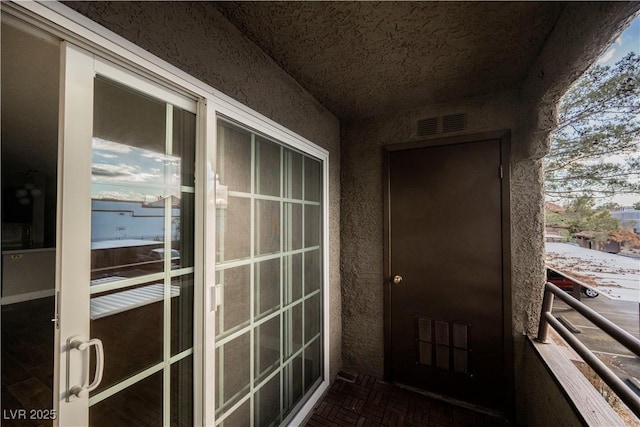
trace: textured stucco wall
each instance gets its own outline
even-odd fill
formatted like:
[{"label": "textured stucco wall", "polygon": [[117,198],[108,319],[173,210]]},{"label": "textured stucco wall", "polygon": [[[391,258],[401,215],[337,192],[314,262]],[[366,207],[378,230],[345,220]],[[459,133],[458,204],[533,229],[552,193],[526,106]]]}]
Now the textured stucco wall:
[{"label": "textured stucco wall", "polygon": [[[512,129],[516,126],[519,97],[517,93],[505,93],[490,97],[469,98],[456,102],[351,122],[343,125],[342,160],[342,203],[341,207],[342,231],[343,344],[343,356],[346,369],[381,377],[383,373],[383,283],[383,146],[388,145],[465,134]],[[425,138],[416,136],[416,121],[425,118],[465,112],[467,116],[467,131],[455,132]],[[542,217],[537,214],[540,195],[529,201],[529,196],[516,194],[512,192],[512,204],[520,203],[527,198],[527,203],[512,212],[514,235],[525,235],[532,226],[542,233]],[[518,189],[535,188],[539,194],[541,170],[539,162],[521,159],[512,161],[512,186]],[[514,280],[513,295],[524,293],[529,294],[531,290],[521,289]],[[514,324],[514,331],[522,331],[522,314]],[[519,143],[512,138],[512,145]],[[513,300],[527,299],[518,297]]]},{"label": "textured stucco wall", "polygon": [[330,233],[330,358],[332,379],[341,367],[341,338],[342,332],[340,278],[339,268],[340,250],[339,238],[340,234],[340,126],[337,119],[290,76],[277,66],[273,60],[248,40],[208,2],[64,2],[68,6],[159,57],[329,151]]},{"label": "textured stucco wall", "polygon": [[[416,119],[465,112],[468,119],[466,134],[505,129],[511,129],[511,279],[512,329],[514,337],[515,386],[518,391],[536,387],[530,380],[541,372],[526,367],[523,334],[535,334],[539,317],[544,281],[544,171],[542,159],[549,151],[549,133],[556,123],[556,105],[559,98],[619,32],[639,3],[567,5],[567,7],[519,92],[465,99],[450,103],[355,121],[343,124],[342,159],[343,202],[341,208],[342,227],[343,351],[345,369],[382,377],[384,371],[383,348],[383,256],[382,191],[383,153],[382,146],[427,139],[415,137]],[[516,393],[518,412],[525,415],[529,411],[545,411],[526,400],[526,393]]]}]

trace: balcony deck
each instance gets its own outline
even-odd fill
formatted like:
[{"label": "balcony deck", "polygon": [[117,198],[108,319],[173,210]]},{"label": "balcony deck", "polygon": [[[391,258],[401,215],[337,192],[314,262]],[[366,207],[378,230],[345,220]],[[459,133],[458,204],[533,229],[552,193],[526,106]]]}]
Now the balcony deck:
[{"label": "balcony deck", "polygon": [[314,411],[305,426],[309,427],[346,426],[418,426],[422,427],[441,426],[510,426],[509,422],[501,418],[462,407],[390,384],[365,375],[359,375],[352,381],[338,377]]}]

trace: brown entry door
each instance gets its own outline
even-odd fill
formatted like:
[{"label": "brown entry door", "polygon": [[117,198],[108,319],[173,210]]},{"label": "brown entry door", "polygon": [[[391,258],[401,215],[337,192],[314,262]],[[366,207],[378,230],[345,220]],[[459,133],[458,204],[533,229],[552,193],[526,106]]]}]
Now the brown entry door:
[{"label": "brown entry door", "polygon": [[388,198],[388,266],[391,275],[388,286],[387,328],[387,374],[393,381],[475,404],[499,410],[505,409],[505,393],[507,389],[503,311],[504,307],[501,166],[501,139],[480,141],[388,152],[389,193]]}]

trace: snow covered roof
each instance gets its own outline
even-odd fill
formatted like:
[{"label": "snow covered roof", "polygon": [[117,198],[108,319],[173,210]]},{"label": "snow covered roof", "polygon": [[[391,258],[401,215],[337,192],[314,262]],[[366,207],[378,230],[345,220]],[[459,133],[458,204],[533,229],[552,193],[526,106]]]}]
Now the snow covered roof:
[{"label": "snow covered roof", "polygon": [[553,242],[546,242],[547,264],[552,267],[573,276],[597,289],[603,295],[616,299],[640,302],[640,259],[583,248],[573,244]]}]

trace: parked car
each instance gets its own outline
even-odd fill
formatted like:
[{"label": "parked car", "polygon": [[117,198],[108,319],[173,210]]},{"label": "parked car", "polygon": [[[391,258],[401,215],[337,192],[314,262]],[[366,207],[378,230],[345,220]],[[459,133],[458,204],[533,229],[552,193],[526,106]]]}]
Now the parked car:
[{"label": "parked car", "polygon": [[[561,274],[550,269],[547,269],[547,281],[559,287],[559,288],[572,293],[575,284],[575,282]],[[595,298],[600,294],[593,289],[581,286],[581,290],[583,294],[590,298]]]},{"label": "parked car", "polygon": [[[164,248],[155,248],[143,253],[138,255],[138,262],[156,265],[160,264],[160,261],[163,261],[165,257],[165,252]],[[171,259],[171,268],[174,269],[179,268],[180,264],[180,252],[175,249],[170,249]]]},{"label": "parked car", "polygon": [[[165,250],[162,248],[158,248],[150,250],[150,255],[151,259],[159,260],[163,260],[164,258]],[[180,254],[178,250],[172,249],[170,251],[172,260],[175,260],[180,258]]]}]

